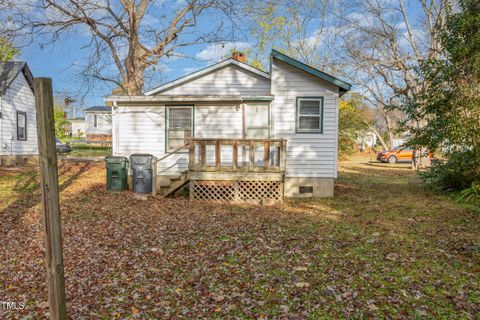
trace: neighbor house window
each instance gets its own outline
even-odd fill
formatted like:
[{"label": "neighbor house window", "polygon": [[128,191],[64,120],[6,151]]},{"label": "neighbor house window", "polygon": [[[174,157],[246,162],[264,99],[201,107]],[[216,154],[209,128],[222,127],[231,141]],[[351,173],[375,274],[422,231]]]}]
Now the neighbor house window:
[{"label": "neighbor house window", "polygon": [[296,122],[296,132],[303,133],[323,133],[323,97],[302,97],[297,99]]},{"label": "neighbor house window", "polygon": [[94,127],[97,128],[98,126],[98,116],[96,115],[94,115]]},{"label": "neighbor house window", "polygon": [[17,140],[27,140],[27,116],[25,112],[17,111]]},{"label": "neighbor house window", "polygon": [[171,106],[167,108],[167,150],[171,151],[180,147],[187,143],[187,139],[193,136],[193,106]]}]

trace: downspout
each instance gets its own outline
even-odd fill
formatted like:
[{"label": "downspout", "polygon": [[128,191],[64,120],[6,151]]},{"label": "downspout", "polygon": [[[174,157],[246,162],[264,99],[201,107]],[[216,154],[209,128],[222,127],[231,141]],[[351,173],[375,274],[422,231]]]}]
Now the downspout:
[{"label": "downspout", "polygon": [[117,104],[117,101],[113,101],[113,109],[115,117],[115,124],[114,137],[112,147],[112,155],[118,155],[119,132],[119,116]]}]

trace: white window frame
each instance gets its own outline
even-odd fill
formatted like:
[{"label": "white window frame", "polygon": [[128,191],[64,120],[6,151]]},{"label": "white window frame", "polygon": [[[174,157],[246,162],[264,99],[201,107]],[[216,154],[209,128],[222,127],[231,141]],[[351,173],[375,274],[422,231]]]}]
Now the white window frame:
[{"label": "white window frame", "polygon": [[[324,97],[297,97],[296,100],[296,126],[295,124],[296,133],[312,133],[323,134],[324,109]],[[300,114],[300,105],[301,101],[318,101],[320,110],[318,115],[308,114]],[[320,129],[304,129],[300,128],[300,117],[318,117],[319,119]]]},{"label": "white window frame", "polygon": [[166,153],[174,150],[174,148],[171,148],[169,144],[169,123],[170,109],[182,109],[189,108],[191,111],[191,127],[192,137],[194,137],[194,105],[168,105],[166,106],[165,119],[165,151]]}]

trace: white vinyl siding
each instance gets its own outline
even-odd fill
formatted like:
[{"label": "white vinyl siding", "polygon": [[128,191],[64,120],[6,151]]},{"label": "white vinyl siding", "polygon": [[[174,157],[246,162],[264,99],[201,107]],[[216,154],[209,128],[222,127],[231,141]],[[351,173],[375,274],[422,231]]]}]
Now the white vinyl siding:
[{"label": "white vinyl siding", "polygon": [[[275,59],[272,59],[272,93],[274,97],[272,104],[272,116],[273,138],[287,138],[287,158],[286,177],[315,177],[336,178],[337,174],[337,123],[338,119],[337,115],[338,87],[335,86]],[[296,101],[298,97],[323,97],[323,133],[302,133],[296,132]]]},{"label": "white vinyl siding", "polygon": [[112,134],[112,117],[110,112],[106,112],[100,111],[96,112],[94,111],[86,112],[85,119],[85,126],[86,134],[90,135],[99,134],[104,134],[108,135]]},{"label": "white vinyl siding", "polygon": [[79,134],[80,132],[80,136],[85,136],[85,122],[83,121],[71,121],[71,128],[72,136],[79,136]]},{"label": "white vinyl siding", "polygon": [[231,95],[254,96],[262,96],[270,94],[270,80],[263,77],[240,68],[236,66],[230,65],[178,86],[156,93],[160,95]]},{"label": "white vinyl siding", "polygon": [[[336,178],[337,172],[338,99],[339,95],[338,87],[273,58],[271,74],[272,80],[271,90],[269,80],[238,68],[230,66],[157,94],[164,95],[230,95],[234,94],[249,95],[259,95],[272,94],[274,99],[270,104],[270,122],[266,118],[264,109],[246,111],[245,122],[249,119],[252,125],[246,124],[247,128],[267,127],[271,138],[287,138],[286,177],[309,177]],[[166,105],[159,105],[153,106],[119,106],[114,114],[116,123],[114,133],[114,154],[128,156],[135,152],[150,153],[159,158],[167,152],[166,143],[166,124],[167,120]],[[235,138],[239,139],[243,137],[243,117],[244,107],[255,106],[257,102],[238,103],[224,102],[195,102],[193,110],[193,135],[197,138]],[[306,104],[304,110],[299,114],[309,118],[318,118],[318,121],[306,120],[305,129],[314,129],[316,132],[297,132],[296,120],[297,98],[320,98],[321,97],[323,112],[313,114],[315,108]],[[159,163],[158,174],[173,175],[187,169],[188,153],[182,152],[169,157]],[[231,152],[226,146],[222,151],[222,160],[231,161]],[[207,152],[207,161],[211,161],[213,156]],[[322,131],[317,133],[319,126]]]},{"label": "white vinyl siding", "polygon": [[[0,96],[0,111],[2,114],[0,121],[0,155],[38,155],[38,149],[35,101],[34,95],[24,75],[21,71],[10,85],[3,96]],[[17,124],[17,111],[26,113],[26,139],[22,140],[18,135]]]},{"label": "white vinyl siding", "polygon": [[[165,134],[166,112],[166,106],[160,104],[159,106],[149,107],[140,106],[136,107],[118,107],[114,114],[114,125],[118,119],[118,130],[114,130],[113,149],[114,155],[129,156],[133,153],[150,153],[159,158],[166,153],[166,138]],[[242,112],[240,104],[218,103],[199,103],[194,106],[194,135],[198,138],[242,138]],[[182,152],[172,155],[158,163],[157,173],[161,175],[177,175],[182,171],[187,170],[188,162],[188,152]],[[226,161],[231,161],[231,154],[226,147],[222,152],[222,158]],[[213,154],[206,154],[209,161],[215,158]]]}]

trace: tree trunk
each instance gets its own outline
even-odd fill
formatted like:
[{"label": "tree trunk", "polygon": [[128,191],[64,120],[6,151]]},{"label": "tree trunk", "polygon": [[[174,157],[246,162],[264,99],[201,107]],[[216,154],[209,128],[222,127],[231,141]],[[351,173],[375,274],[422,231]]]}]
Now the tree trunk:
[{"label": "tree trunk", "polygon": [[127,81],[124,86],[125,88],[125,93],[129,95],[142,95],[143,91],[144,79],[143,81],[144,71],[143,69],[136,69],[138,70],[133,70],[131,74],[130,73]]},{"label": "tree trunk", "polygon": [[393,144],[394,140],[394,136],[393,131],[394,130],[392,127],[392,122],[390,118],[386,113],[385,115],[386,127],[389,139],[389,149],[391,149],[395,146]]},{"label": "tree trunk", "polygon": [[383,150],[387,150],[389,149],[386,144],[384,140],[379,133],[373,126],[369,126],[370,130],[374,132],[377,137],[382,145],[382,147],[385,149]]},{"label": "tree trunk", "polygon": [[412,163],[412,164],[411,168],[417,171],[428,168],[431,166],[431,160],[429,156],[429,152],[427,148],[423,147],[419,148],[415,148],[413,152]]}]

